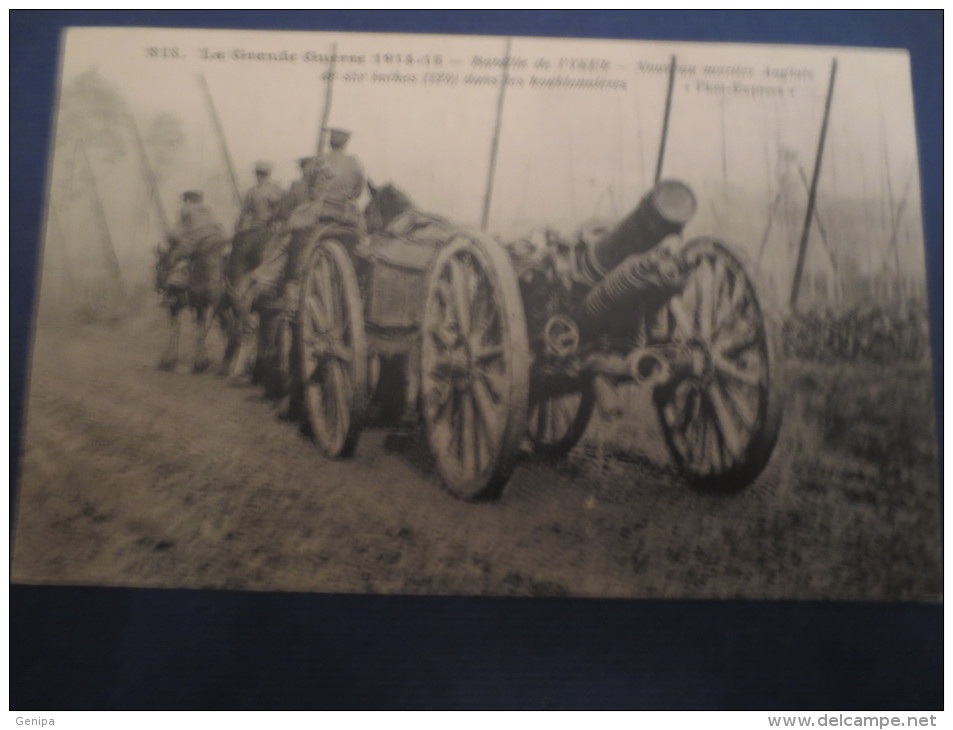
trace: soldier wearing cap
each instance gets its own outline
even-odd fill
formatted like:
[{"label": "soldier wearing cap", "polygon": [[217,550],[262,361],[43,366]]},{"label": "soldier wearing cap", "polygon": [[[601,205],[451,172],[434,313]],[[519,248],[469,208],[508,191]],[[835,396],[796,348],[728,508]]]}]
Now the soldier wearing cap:
[{"label": "soldier wearing cap", "polygon": [[317,183],[320,188],[319,195],[323,196],[321,218],[338,222],[345,225],[363,228],[363,218],[357,206],[357,200],[365,189],[366,179],[363,166],[357,157],[347,152],[346,148],[351,136],[349,131],[338,128],[328,128],[330,151],[320,160],[326,172],[326,181]]},{"label": "soldier wearing cap", "polygon": [[272,168],[271,164],[266,162],[258,162],[255,166],[255,171],[257,182],[246,194],[243,200],[240,217],[235,232],[240,232],[263,228],[272,222],[284,193],[280,187],[270,180]]},{"label": "soldier wearing cap", "polygon": [[204,204],[202,191],[190,190],[182,194],[182,204],[178,220],[168,236],[168,248],[161,252],[162,270],[159,283],[161,288],[173,285],[186,285],[188,278],[187,265],[192,256],[198,252],[203,245],[221,245],[225,239],[224,228],[208,206]]},{"label": "soldier wearing cap", "polygon": [[257,182],[244,197],[228,264],[229,295],[237,302],[244,285],[242,281],[250,269],[260,264],[273,232],[271,228],[279,213],[280,204],[285,195],[282,189],[270,180],[272,165],[267,162],[259,162],[254,166]]},{"label": "soldier wearing cap", "polygon": [[176,258],[183,258],[191,255],[202,241],[212,236],[224,237],[224,229],[209,207],[204,204],[202,191],[190,190],[182,194],[183,201],[178,220],[169,236],[169,243],[176,252]]},{"label": "soldier wearing cap", "polygon": [[296,302],[296,289],[312,238],[305,233],[320,223],[335,223],[362,231],[364,227],[364,219],[356,204],[366,184],[363,166],[356,157],[345,151],[351,132],[337,128],[329,128],[330,152],[316,158],[309,158],[305,176],[309,184],[307,201],[297,206],[287,218],[286,229],[290,235],[281,251],[286,265],[278,278],[267,274],[275,269],[265,265],[255,276],[258,281],[276,285],[285,295],[285,304]]},{"label": "soldier wearing cap", "polygon": [[301,177],[293,182],[278,204],[278,208],[275,218],[280,221],[286,221],[297,207],[311,200],[311,191],[315,169],[320,158],[313,156],[299,158],[298,163],[301,170]]},{"label": "soldier wearing cap", "polygon": [[312,205],[312,195],[315,178],[315,172],[320,158],[313,156],[299,158],[298,163],[302,173],[302,177],[293,182],[289,190],[283,194],[274,214],[274,220],[281,224],[276,234],[271,237],[263,253],[261,263],[252,273],[250,281],[254,286],[243,295],[242,309],[250,313],[251,302],[248,300],[257,296],[261,291],[275,290],[279,279],[285,268],[290,232],[285,224],[295,210],[305,204]]},{"label": "soldier wearing cap", "polygon": [[[255,301],[262,295],[278,296],[282,289],[282,280],[286,272],[291,231],[296,221],[304,216],[310,224],[316,223],[321,202],[315,198],[320,195],[320,183],[328,179],[326,167],[318,156],[308,156],[297,159],[301,172],[301,178],[293,182],[289,190],[282,195],[273,218],[279,225],[277,232],[270,237],[262,254],[260,264],[240,283],[236,277],[235,291],[237,308],[243,321],[249,319]],[[294,220],[292,215],[296,210],[301,212]]]}]

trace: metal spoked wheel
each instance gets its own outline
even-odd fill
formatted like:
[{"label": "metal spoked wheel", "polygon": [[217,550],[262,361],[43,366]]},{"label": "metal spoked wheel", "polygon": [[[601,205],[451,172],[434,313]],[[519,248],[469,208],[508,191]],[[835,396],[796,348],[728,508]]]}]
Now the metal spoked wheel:
[{"label": "metal spoked wheel", "polygon": [[476,235],[461,235],[450,241],[437,258],[430,277],[423,321],[421,361],[423,413],[430,446],[446,489],[459,498],[473,500],[498,498],[512,471],[526,427],[530,359],[523,308],[516,278],[506,253],[495,242]]},{"label": "metal spoked wheel", "polygon": [[328,457],[346,457],[354,452],[360,435],[367,397],[367,348],[360,291],[352,262],[343,245],[335,240],[325,240],[315,247],[305,272],[298,315],[298,327],[301,388],[308,420],[319,447]]},{"label": "metal spoked wheel", "polygon": [[591,384],[586,384],[581,391],[541,399],[535,402],[530,409],[527,426],[527,432],[535,454],[543,458],[552,459],[566,455],[578,442],[584,434],[593,413],[595,402],[595,396]]},{"label": "metal spoked wheel", "polygon": [[673,325],[672,340],[682,351],[682,365],[674,369],[672,379],[655,390],[655,401],[665,441],[679,468],[694,485],[714,491],[737,491],[751,483],[766,466],[777,440],[780,422],[781,401],[774,384],[773,342],[755,290],[738,259],[719,241],[705,238],[688,242],[682,254],[687,273],[682,292],[669,301],[667,307]]}]

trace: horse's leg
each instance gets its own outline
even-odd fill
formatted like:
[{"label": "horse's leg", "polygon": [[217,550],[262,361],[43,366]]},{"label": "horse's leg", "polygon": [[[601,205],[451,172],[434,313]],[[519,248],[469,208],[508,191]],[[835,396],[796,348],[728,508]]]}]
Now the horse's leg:
[{"label": "horse's leg", "polygon": [[221,370],[221,374],[229,378],[234,378],[241,375],[242,365],[244,359],[243,350],[243,327],[242,318],[230,299],[223,303],[219,316],[226,339],[226,348]]},{"label": "horse's leg", "polygon": [[233,369],[233,365],[238,349],[238,341],[236,337],[234,311],[227,305],[223,304],[217,315],[226,339],[226,345],[222,363],[219,374],[226,377],[230,376]]},{"label": "horse's leg", "polygon": [[280,378],[279,370],[281,366],[280,355],[278,351],[278,330],[280,322],[281,313],[272,309],[264,309],[259,312],[259,326],[257,344],[257,355],[254,370],[254,381],[259,384],[264,383],[266,387],[266,392],[269,397],[277,397],[281,395],[279,382]]},{"label": "horse's leg", "polygon": [[242,282],[241,294],[236,298],[236,320],[235,324],[238,349],[236,356],[235,371],[236,376],[251,375],[253,384],[259,382],[256,378],[259,363],[256,360],[256,343],[261,331],[261,315],[256,315],[253,310],[257,289],[250,277],[247,273]]},{"label": "horse's leg", "polygon": [[193,372],[198,373],[207,370],[211,363],[207,352],[206,339],[212,320],[210,305],[201,305],[195,308],[195,317],[197,330],[195,352],[193,367]]},{"label": "horse's leg", "polygon": [[[227,337],[225,369],[225,375],[231,379],[238,380],[249,374],[252,367],[252,358],[255,348],[254,340],[255,336],[254,331],[250,332],[246,330],[255,330],[254,319],[248,320],[241,319],[233,314],[229,320],[226,331]],[[254,373],[252,373],[254,382]]]},{"label": "horse's leg", "polygon": [[251,376],[254,383],[255,369],[257,362],[257,340],[260,327],[258,315],[252,314],[243,324],[239,323],[239,343],[240,347],[238,356],[237,371],[242,376]]},{"label": "horse's leg", "polygon": [[158,367],[160,370],[171,371],[175,368],[178,358],[178,345],[180,325],[180,320],[179,315],[181,308],[177,305],[173,305],[169,307],[170,319],[169,339],[165,350],[160,360]]},{"label": "horse's leg", "polygon": [[249,277],[232,274],[223,294],[221,307],[223,326],[227,339],[223,374],[230,378],[238,378],[244,375],[248,365],[248,353],[249,347],[246,341],[255,329],[255,322],[248,299],[250,294],[250,281]]}]

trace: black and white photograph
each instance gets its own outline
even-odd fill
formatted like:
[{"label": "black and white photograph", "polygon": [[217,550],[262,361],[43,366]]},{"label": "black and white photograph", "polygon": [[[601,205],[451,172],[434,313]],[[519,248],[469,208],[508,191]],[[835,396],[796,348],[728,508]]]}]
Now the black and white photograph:
[{"label": "black and white photograph", "polygon": [[84,27],[63,32],[13,544],[12,581],[20,584],[398,595],[939,602],[942,597],[941,514],[921,199],[910,61],[904,50],[740,44],[369,33]]}]

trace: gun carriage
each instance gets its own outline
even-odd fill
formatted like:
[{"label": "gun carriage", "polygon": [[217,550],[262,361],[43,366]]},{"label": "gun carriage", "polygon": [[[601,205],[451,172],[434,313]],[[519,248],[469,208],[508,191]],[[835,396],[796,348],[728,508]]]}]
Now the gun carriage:
[{"label": "gun carriage", "polygon": [[472,501],[498,497],[525,449],[551,459],[567,453],[583,435],[597,407],[604,414],[619,415],[618,387],[633,384],[649,388],[663,438],[679,471],[692,485],[709,490],[738,490],[753,481],[767,464],[778,435],[780,404],[775,386],[772,342],[755,288],[737,256],[724,243],[708,237],[682,242],[681,232],[696,210],[694,193],[680,181],[662,180],[616,226],[589,224],[568,240],[549,230],[507,245],[482,233],[457,229],[441,219],[404,212],[368,238],[334,227],[316,231],[303,276],[295,328],[298,384],[314,439],[326,455],[339,458],[353,454],[370,407],[376,403],[396,417],[405,403],[419,414],[442,482],[452,495]]}]

